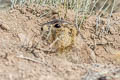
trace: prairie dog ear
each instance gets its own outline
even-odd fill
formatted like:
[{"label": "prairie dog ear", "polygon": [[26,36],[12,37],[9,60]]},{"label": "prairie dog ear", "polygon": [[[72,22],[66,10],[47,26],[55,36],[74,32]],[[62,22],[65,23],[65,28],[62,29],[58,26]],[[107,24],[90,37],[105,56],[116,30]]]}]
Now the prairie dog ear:
[{"label": "prairie dog ear", "polygon": [[75,26],[71,26],[69,27],[71,32],[74,36],[77,36],[78,32]]}]

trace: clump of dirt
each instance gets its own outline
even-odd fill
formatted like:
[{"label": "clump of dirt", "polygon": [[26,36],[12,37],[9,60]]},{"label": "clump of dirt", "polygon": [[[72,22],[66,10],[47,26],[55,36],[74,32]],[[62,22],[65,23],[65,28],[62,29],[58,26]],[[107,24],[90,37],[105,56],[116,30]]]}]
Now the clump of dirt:
[{"label": "clump of dirt", "polygon": [[[101,63],[106,62],[105,58],[109,60],[106,60],[109,61],[114,62],[114,60],[112,61],[111,57],[110,59],[109,56],[114,55],[118,53],[120,53],[120,33],[119,18],[119,13],[116,13],[112,15],[112,18],[108,19],[106,19],[106,17],[101,18],[98,22],[97,18],[98,20],[97,16],[94,16],[90,17],[87,19],[86,20],[83,25],[83,28],[81,28],[81,33],[85,41],[88,45],[95,53],[98,57],[97,58],[97,62],[104,60],[103,61],[103,62]],[[109,21],[110,19],[110,23]],[[103,59],[102,58],[103,56]],[[119,62],[118,63],[119,65]]]},{"label": "clump of dirt", "polygon": [[[86,77],[92,76],[91,78],[92,80],[96,80],[102,76],[112,76],[112,78],[117,79],[115,80],[120,79],[118,75],[119,75],[119,67],[120,63],[119,56],[115,56],[120,54],[119,49],[120,51],[120,42],[119,38],[120,38],[119,14],[113,14],[110,25],[110,30],[107,34],[105,31],[106,26],[107,28],[107,20],[108,19],[104,18],[101,19],[97,29],[96,28],[96,16],[92,16],[85,20],[83,27],[80,32],[81,34],[82,35],[78,34],[75,46],[74,47],[70,52],[62,54],[55,53],[47,51],[45,45],[44,47],[45,42],[42,41],[41,36],[41,24],[43,24],[52,19],[55,19],[64,18],[65,14],[64,13],[59,15],[59,10],[57,11],[53,9],[46,6],[28,5],[30,6],[26,5],[22,8],[18,6],[11,10],[7,11],[0,12],[0,70],[0,78],[4,80],[21,80],[21,79],[25,80],[29,79],[34,80],[40,79],[41,80],[45,79],[46,80],[78,80],[82,79],[85,80]],[[68,11],[67,15],[65,19],[66,20],[72,23],[74,22],[75,15],[73,11],[69,10]],[[86,76],[86,74],[89,74],[89,70],[91,70],[91,72],[98,73],[97,75],[95,74],[91,74]],[[100,73],[103,68],[106,73]],[[61,8],[60,12],[65,12]],[[114,72],[110,71],[112,70],[116,70]],[[73,16],[72,18],[70,17]]]}]

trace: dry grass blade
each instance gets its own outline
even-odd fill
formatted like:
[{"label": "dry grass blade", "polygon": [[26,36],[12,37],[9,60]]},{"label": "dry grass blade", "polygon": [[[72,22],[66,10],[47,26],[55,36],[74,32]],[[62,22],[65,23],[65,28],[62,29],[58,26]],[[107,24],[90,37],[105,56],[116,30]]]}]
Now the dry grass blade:
[{"label": "dry grass blade", "polygon": [[109,16],[108,15],[107,27],[106,26],[107,33],[109,31],[110,27],[110,20],[114,9],[116,0],[114,0],[112,8]]},{"label": "dry grass blade", "polygon": [[16,57],[24,59],[31,61],[42,64],[42,62],[38,60],[36,60],[32,58],[28,57],[23,57],[25,56],[21,55]]}]

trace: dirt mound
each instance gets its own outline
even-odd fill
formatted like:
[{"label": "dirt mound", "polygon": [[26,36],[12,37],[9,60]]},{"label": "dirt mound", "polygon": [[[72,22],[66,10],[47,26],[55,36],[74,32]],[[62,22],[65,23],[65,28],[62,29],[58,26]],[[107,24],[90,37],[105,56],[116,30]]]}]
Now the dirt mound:
[{"label": "dirt mound", "polygon": [[[95,59],[98,59],[98,63],[100,61],[102,61],[101,57],[106,58],[107,58],[107,61],[109,61],[113,62],[115,61],[110,58],[108,58],[109,56],[117,54],[117,53],[120,54],[120,33],[119,18],[119,13],[115,13],[114,15],[113,13],[111,20],[110,18],[110,22],[109,24],[109,19],[106,19],[106,17],[101,18],[98,22],[97,18],[98,20],[97,16],[93,16],[88,18],[83,25],[83,28],[81,28],[81,33],[84,39],[88,45],[95,53],[98,57]],[[102,60],[104,61],[101,63],[106,62],[106,60]],[[119,62],[118,63],[119,65]]]},{"label": "dirt mound", "polygon": [[[64,12],[65,11],[61,9],[61,14],[59,16],[59,11],[57,11],[53,9],[46,6],[40,6],[30,5],[32,6],[16,7],[15,9],[5,12],[0,12],[0,70],[0,78],[3,80],[21,80],[21,79],[25,80],[29,79],[33,80],[42,79],[49,80],[53,79],[58,80],[77,80],[84,79],[86,78],[85,74],[89,73],[89,69],[91,72],[98,73],[96,77],[96,74],[91,74],[94,78],[91,80],[96,80],[96,79],[101,77],[102,76],[112,76],[112,74],[114,78],[119,79],[119,76],[118,77],[114,77],[113,73],[116,73],[116,76],[119,75],[119,68],[120,62],[119,56],[115,56],[120,54],[120,42],[119,37],[120,39],[120,33],[119,18],[120,18],[119,14],[115,14],[112,16],[110,29],[109,34],[104,33],[104,29],[107,25],[106,20],[107,22],[107,18],[103,18],[99,21],[101,21],[96,33],[96,17],[94,16],[89,17],[84,23],[80,33],[77,37],[76,43],[74,47],[69,53],[61,54],[56,53],[52,53],[46,50],[46,47],[42,45],[44,43],[41,38],[41,33],[40,31],[41,27],[40,25],[52,19],[64,17],[65,15],[62,11]],[[72,11],[68,11],[68,13],[65,19],[66,20],[72,22],[74,22],[74,17],[75,19],[74,12]],[[107,71],[106,73],[99,73],[102,71],[100,70]],[[112,72],[111,70],[117,70]],[[72,18],[70,17],[73,16]],[[115,58],[118,57],[117,59]]]}]

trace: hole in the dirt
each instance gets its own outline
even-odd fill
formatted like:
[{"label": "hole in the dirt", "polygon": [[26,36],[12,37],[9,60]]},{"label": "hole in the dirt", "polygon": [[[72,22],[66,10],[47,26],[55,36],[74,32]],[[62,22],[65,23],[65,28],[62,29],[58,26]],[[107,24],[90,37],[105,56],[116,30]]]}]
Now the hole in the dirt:
[{"label": "hole in the dirt", "polygon": [[41,31],[43,31],[43,27],[42,26]]}]

